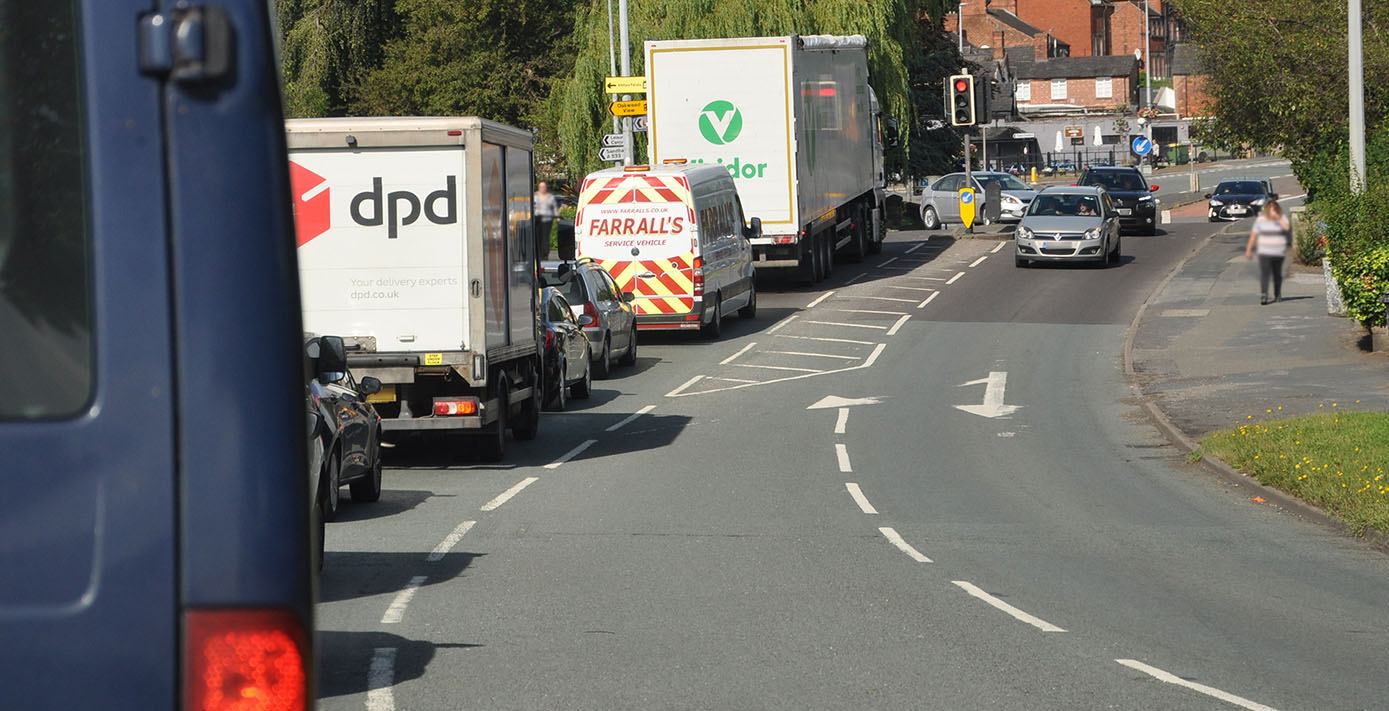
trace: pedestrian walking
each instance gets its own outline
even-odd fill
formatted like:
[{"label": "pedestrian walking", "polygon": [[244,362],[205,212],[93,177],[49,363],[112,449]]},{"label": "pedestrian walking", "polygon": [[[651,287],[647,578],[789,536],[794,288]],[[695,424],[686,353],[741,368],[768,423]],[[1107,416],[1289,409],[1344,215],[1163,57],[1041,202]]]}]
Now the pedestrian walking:
[{"label": "pedestrian walking", "polygon": [[555,195],[548,192],[548,187],[546,181],[539,181],[537,185],[537,189],[533,197],[533,213],[536,232],[535,235],[538,259],[544,260],[549,259],[551,227],[554,221],[559,215],[559,202]]},{"label": "pedestrian walking", "polygon": [[1252,259],[1256,252],[1259,258],[1261,306],[1270,303],[1268,287],[1271,278],[1273,286],[1272,302],[1280,301],[1283,275],[1283,264],[1292,241],[1290,224],[1277,201],[1270,199],[1264,205],[1251,230],[1245,253],[1246,259]]}]

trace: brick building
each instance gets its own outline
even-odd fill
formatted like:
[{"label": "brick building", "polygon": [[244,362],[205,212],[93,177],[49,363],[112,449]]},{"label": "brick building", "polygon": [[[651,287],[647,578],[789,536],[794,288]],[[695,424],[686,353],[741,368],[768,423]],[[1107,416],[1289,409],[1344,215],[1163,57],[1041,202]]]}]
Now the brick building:
[{"label": "brick building", "polygon": [[1170,10],[1164,10],[1162,0],[1147,0],[1148,14],[1146,26],[1143,0],[966,0],[959,5],[959,13],[947,14],[944,27],[951,33],[958,33],[962,22],[964,42],[978,48],[989,47],[997,58],[1002,58],[1007,50],[1022,45],[1033,46],[1036,58],[1077,57],[1131,55],[1144,47],[1145,26],[1150,34],[1149,43],[1154,76],[1167,76],[1166,57],[1166,40],[1171,23]]},{"label": "brick building", "polygon": [[1089,56],[1085,57],[1066,57],[1019,62],[1012,65],[1017,110],[1022,115],[1049,113],[1080,112],[1112,112],[1122,107],[1132,107],[1138,102],[1138,61],[1132,56]]},{"label": "brick building", "polygon": [[1172,71],[1176,113],[1182,117],[1205,116],[1209,115],[1210,97],[1205,87],[1206,78],[1200,70],[1195,48],[1184,43],[1173,47]]}]

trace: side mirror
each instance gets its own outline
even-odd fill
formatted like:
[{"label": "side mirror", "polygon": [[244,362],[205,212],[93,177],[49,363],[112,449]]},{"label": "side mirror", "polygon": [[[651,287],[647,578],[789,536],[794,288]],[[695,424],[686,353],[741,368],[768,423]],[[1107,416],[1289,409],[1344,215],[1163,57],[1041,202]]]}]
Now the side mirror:
[{"label": "side mirror", "polygon": [[365,396],[373,395],[381,391],[382,387],[381,381],[377,378],[373,376],[364,376],[358,384],[358,388],[360,393]]},{"label": "side mirror", "polygon": [[319,352],[317,363],[317,373],[332,372],[342,373],[347,370],[347,366],[345,346],[341,337],[325,335],[318,338]]},{"label": "side mirror", "polygon": [[1279,194],[1277,193],[1270,193],[1268,197],[1269,200],[1273,200],[1275,201],[1279,199]]},{"label": "side mirror", "polygon": [[1208,199],[1212,197],[1212,195],[1211,193],[1207,193],[1203,196]]},{"label": "side mirror", "polygon": [[883,129],[886,148],[895,148],[899,145],[900,141],[899,129],[897,119],[890,117],[883,117]]},{"label": "side mirror", "polygon": [[629,304],[634,302],[636,297],[634,293],[629,291],[630,292],[622,292],[622,301]]},{"label": "side mirror", "polygon": [[752,217],[749,222],[748,226],[745,230],[745,236],[750,239],[760,238],[762,235],[762,222],[759,217]]},{"label": "side mirror", "polygon": [[594,319],[591,315],[587,314],[582,314],[578,319],[578,324],[582,327],[587,327],[591,326],[596,323]]},{"label": "side mirror", "polygon": [[1150,192],[1157,192],[1159,188],[1159,186],[1155,185],[1151,185],[1150,188]]}]

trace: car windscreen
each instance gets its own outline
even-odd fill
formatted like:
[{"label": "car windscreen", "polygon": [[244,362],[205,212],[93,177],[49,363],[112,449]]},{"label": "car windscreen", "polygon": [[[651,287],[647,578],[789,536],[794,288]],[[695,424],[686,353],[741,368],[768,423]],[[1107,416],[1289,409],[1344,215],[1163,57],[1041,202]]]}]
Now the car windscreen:
[{"label": "car windscreen", "polygon": [[1256,181],[1227,181],[1219,184],[1215,190],[1215,194],[1220,195],[1241,195],[1260,194],[1264,192],[1261,184]]},{"label": "car windscreen", "polygon": [[1027,216],[1090,216],[1097,215],[1099,211],[1099,201],[1096,195],[1070,194],[1043,194],[1034,199],[1027,212]]},{"label": "car windscreen", "polygon": [[1004,174],[992,174],[988,175],[975,175],[982,187],[986,188],[991,183],[997,183],[1002,190],[1031,190],[1028,186],[1020,180],[1013,176]]},{"label": "car windscreen", "polygon": [[1141,175],[1128,171],[1095,171],[1086,176],[1086,180],[1081,181],[1083,185],[1093,185],[1115,190],[1132,191],[1148,191],[1148,186]]}]

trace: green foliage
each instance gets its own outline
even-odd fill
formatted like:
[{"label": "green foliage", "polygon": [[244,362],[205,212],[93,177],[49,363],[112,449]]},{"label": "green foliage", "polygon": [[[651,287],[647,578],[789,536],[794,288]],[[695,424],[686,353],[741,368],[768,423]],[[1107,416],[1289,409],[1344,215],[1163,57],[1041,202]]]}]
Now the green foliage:
[{"label": "green foliage", "polygon": [[291,117],[343,116],[355,98],[355,88],[365,74],[381,62],[385,43],[399,30],[394,0],[275,0],[281,36],[282,65],[286,116]]},{"label": "green foliage", "polygon": [[1367,327],[1385,325],[1385,305],[1379,302],[1380,295],[1389,291],[1389,214],[1389,183],[1372,180],[1364,193],[1354,194],[1343,188],[1326,191],[1309,209],[1312,219],[1325,224],[1326,250],[1348,314]]},{"label": "green foliage", "polygon": [[[632,3],[629,7],[629,28],[632,75],[644,73],[643,40],[820,34],[864,34],[869,40],[869,73],[885,113],[899,119],[904,140],[910,140],[914,110],[908,70],[917,48],[913,38],[923,2],[880,0],[670,0],[660,3]],[[574,34],[577,54],[571,74],[553,94],[551,113],[558,120],[558,134],[569,177],[575,180],[600,166],[596,156],[602,135],[611,129],[611,117],[605,112],[609,97],[602,93],[602,79],[610,73],[607,0],[592,0],[577,11]]]}]

